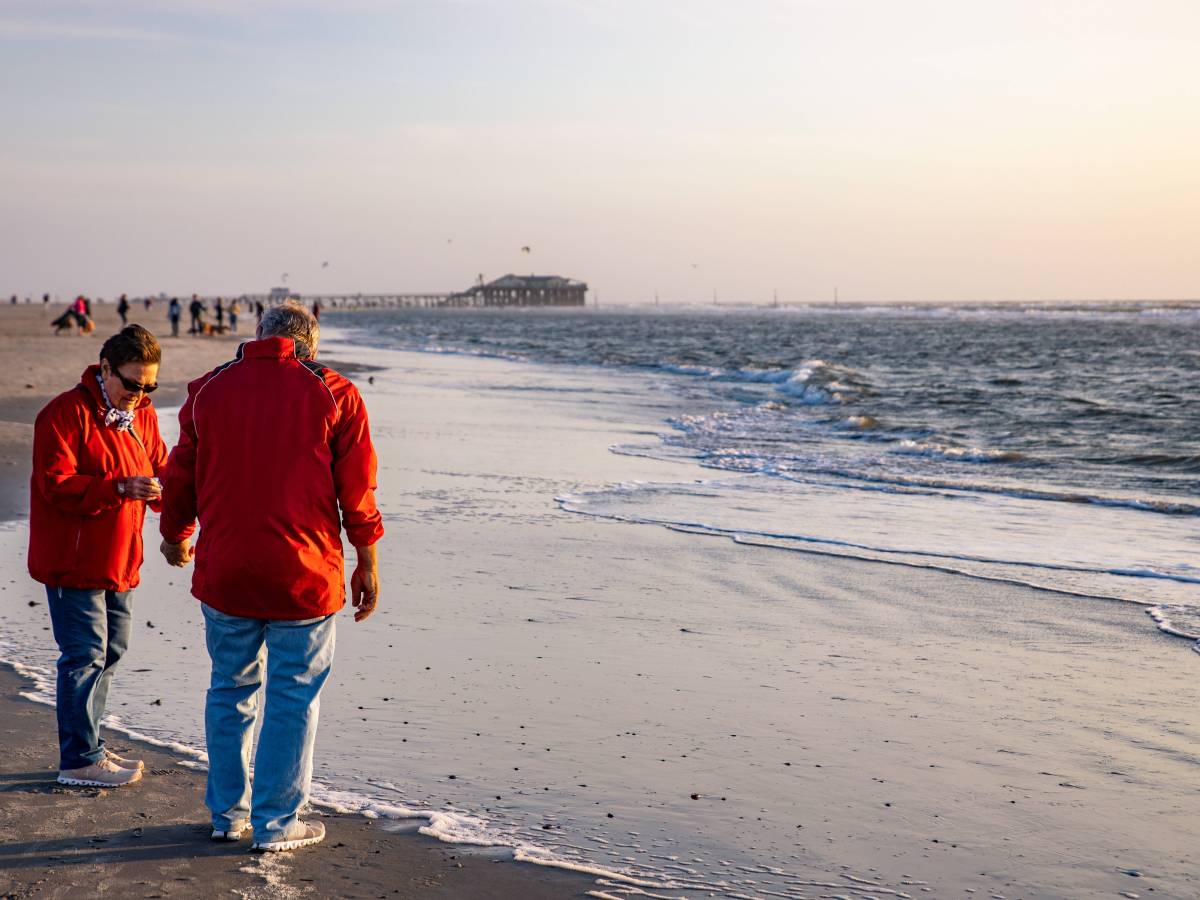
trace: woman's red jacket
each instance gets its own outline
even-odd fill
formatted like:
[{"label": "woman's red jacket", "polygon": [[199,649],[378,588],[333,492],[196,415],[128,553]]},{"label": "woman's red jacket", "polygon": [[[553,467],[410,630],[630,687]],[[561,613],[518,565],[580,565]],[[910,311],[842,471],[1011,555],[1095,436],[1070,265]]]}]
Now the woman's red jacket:
[{"label": "woman's red jacket", "polygon": [[160,435],[157,414],[145,395],[134,412],[134,431],[120,431],[104,422],[106,407],[96,377],[100,368],[95,364],[84,371],[79,385],[53,399],[37,416],[34,428],[28,568],[32,578],[49,586],[124,591],[137,587],[143,560],[142,529],[147,502],[126,498],[118,492],[117,482],[136,475],[162,477],[168,452]]}]

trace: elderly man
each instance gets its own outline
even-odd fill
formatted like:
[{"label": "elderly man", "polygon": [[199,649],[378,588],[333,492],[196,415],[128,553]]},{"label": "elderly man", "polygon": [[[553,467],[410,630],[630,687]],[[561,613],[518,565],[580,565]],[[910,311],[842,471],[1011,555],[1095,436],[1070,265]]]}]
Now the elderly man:
[{"label": "elderly man", "polygon": [[[209,766],[206,794],[215,840],[239,840],[252,826],[254,850],[289,850],[320,842],[324,836],[324,824],[297,818],[309,794],[320,691],[329,673],[334,650],[334,615],[346,602],[340,526],[358,553],[350,584],[356,623],[373,613],[379,595],[376,543],[384,533],[374,499],[376,460],[362,398],[351,382],[316,362],[319,325],[301,305],[290,303],[266,311],[253,340],[240,346],[236,358],[193,382],[180,413],[180,439],[167,464],[161,525],[163,553],[174,566],[196,558],[192,592],[202,603],[211,671],[205,719]],[[265,707],[251,784],[249,765],[258,691],[265,678]],[[193,555],[189,540],[198,518],[201,532]]]}]

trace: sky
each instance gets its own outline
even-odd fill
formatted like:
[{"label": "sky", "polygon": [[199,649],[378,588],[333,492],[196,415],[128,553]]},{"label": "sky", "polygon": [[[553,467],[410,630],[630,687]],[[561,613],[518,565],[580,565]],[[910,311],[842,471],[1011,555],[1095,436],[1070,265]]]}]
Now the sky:
[{"label": "sky", "polygon": [[0,0],[0,294],[257,293],[284,283],[300,292],[450,292],[509,272],[565,275],[586,281],[603,302],[812,302],[889,302],[1200,297],[1200,164],[1200,4],[1192,0],[676,0]]}]

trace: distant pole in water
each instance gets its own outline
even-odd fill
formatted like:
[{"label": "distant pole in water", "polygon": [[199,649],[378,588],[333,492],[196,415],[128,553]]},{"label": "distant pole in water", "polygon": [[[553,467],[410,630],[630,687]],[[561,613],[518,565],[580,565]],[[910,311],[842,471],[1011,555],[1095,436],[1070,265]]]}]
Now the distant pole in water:
[{"label": "distant pole in water", "polygon": [[773,293],[773,306],[777,309],[779,305],[778,296],[778,292],[776,288]]},{"label": "distant pole in water", "polygon": [[835,286],[834,305],[837,308],[839,300],[838,295],[838,288],[839,287]]},{"label": "distant pole in water", "polygon": [[655,305],[657,308],[660,304],[658,291],[656,289],[655,291]]},{"label": "distant pole in water", "polygon": [[717,294],[716,290],[714,288],[713,295],[713,304],[714,306],[719,305]]}]

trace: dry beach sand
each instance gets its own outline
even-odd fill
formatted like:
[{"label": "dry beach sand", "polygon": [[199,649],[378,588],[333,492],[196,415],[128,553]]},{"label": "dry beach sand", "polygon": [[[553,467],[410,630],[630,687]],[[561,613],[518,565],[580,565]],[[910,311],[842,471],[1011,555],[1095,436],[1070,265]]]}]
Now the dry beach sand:
[{"label": "dry beach sand", "polygon": [[[78,335],[71,331],[56,335],[49,324],[65,307],[52,305],[46,310],[39,304],[4,305],[0,312],[0,352],[9,364],[6,377],[0,380],[0,461],[4,471],[0,486],[0,519],[27,515],[29,463],[33,421],[38,411],[53,396],[72,387],[86,367],[97,362],[99,350],[105,338],[120,329],[120,320],[113,305],[93,304],[97,328],[89,335]],[[177,339],[164,338],[165,355],[159,376],[160,389],[153,398],[158,408],[179,404],[184,399],[188,382],[232,355],[238,339],[231,336],[216,338],[193,338],[185,334]],[[165,304],[159,302],[147,312],[139,306],[130,312],[129,321],[143,325],[158,335],[169,334]]]},{"label": "dry beach sand", "polygon": [[[695,467],[613,455],[608,446],[640,437],[659,414],[651,402],[625,420],[611,414],[604,398],[635,394],[631,378],[452,356],[394,354],[395,364],[366,395],[381,454],[389,546],[383,562],[384,603],[368,630],[345,627],[339,634],[339,662],[323,703],[318,759],[342,761],[317,779],[385,770],[411,807],[454,803],[475,811],[494,794],[497,817],[546,822],[548,838],[588,859],[619,845],[624,859],[711,871],[719,860],[756,859],[710,895],[724,897],[1197,897],[1199,655],[1185,642],[1160,634],[1140,608],[890,565],[736,544],[728,540],[569,514],[554,506],[553,496],[626,479],[702,478]],[[15,698],[18,681],[5,675],[0,730],[0,887],[21,896],[93,896],[100,883],[114,896],[217,896],[384,896],[630,896],[630,884],[508,864],[452,845],[394,835],[357,817],[333,817],[327,845],[271,863],[204,842],[199,776],[172,752],[146,749],[154,773],[139,787],[98,797],[54,788],[51,711]],[[131,723],[185,732],[202,695],[203,654],[195,654],[194,609],[164,566],[150,560],[138,599],[164,626],[141,629],[111,697],[143,711]],[[0,630],[32,646],[45,609],[24,573],[18,534],[0,537],[7,578],[0,594]],[[86,338],[39,342],[14,335],[23,320],[0,312],[11,372],[42,368],[38,383],[68,386],[86,359],[54,362],[54,348]],[[166,706],[150,706],[157,688],[132,673],[141,666],[188,681]],[[8,384],[3,416],[27,428],[36,403]],[[189,350],[196,372],[229,355],[230,346]],[[166,346],[165,386],[176,359],[174,341]],[[27,453],[16,430],[6,453]],[[355,363],[381,363],[379,353],[362,352]]]}]

